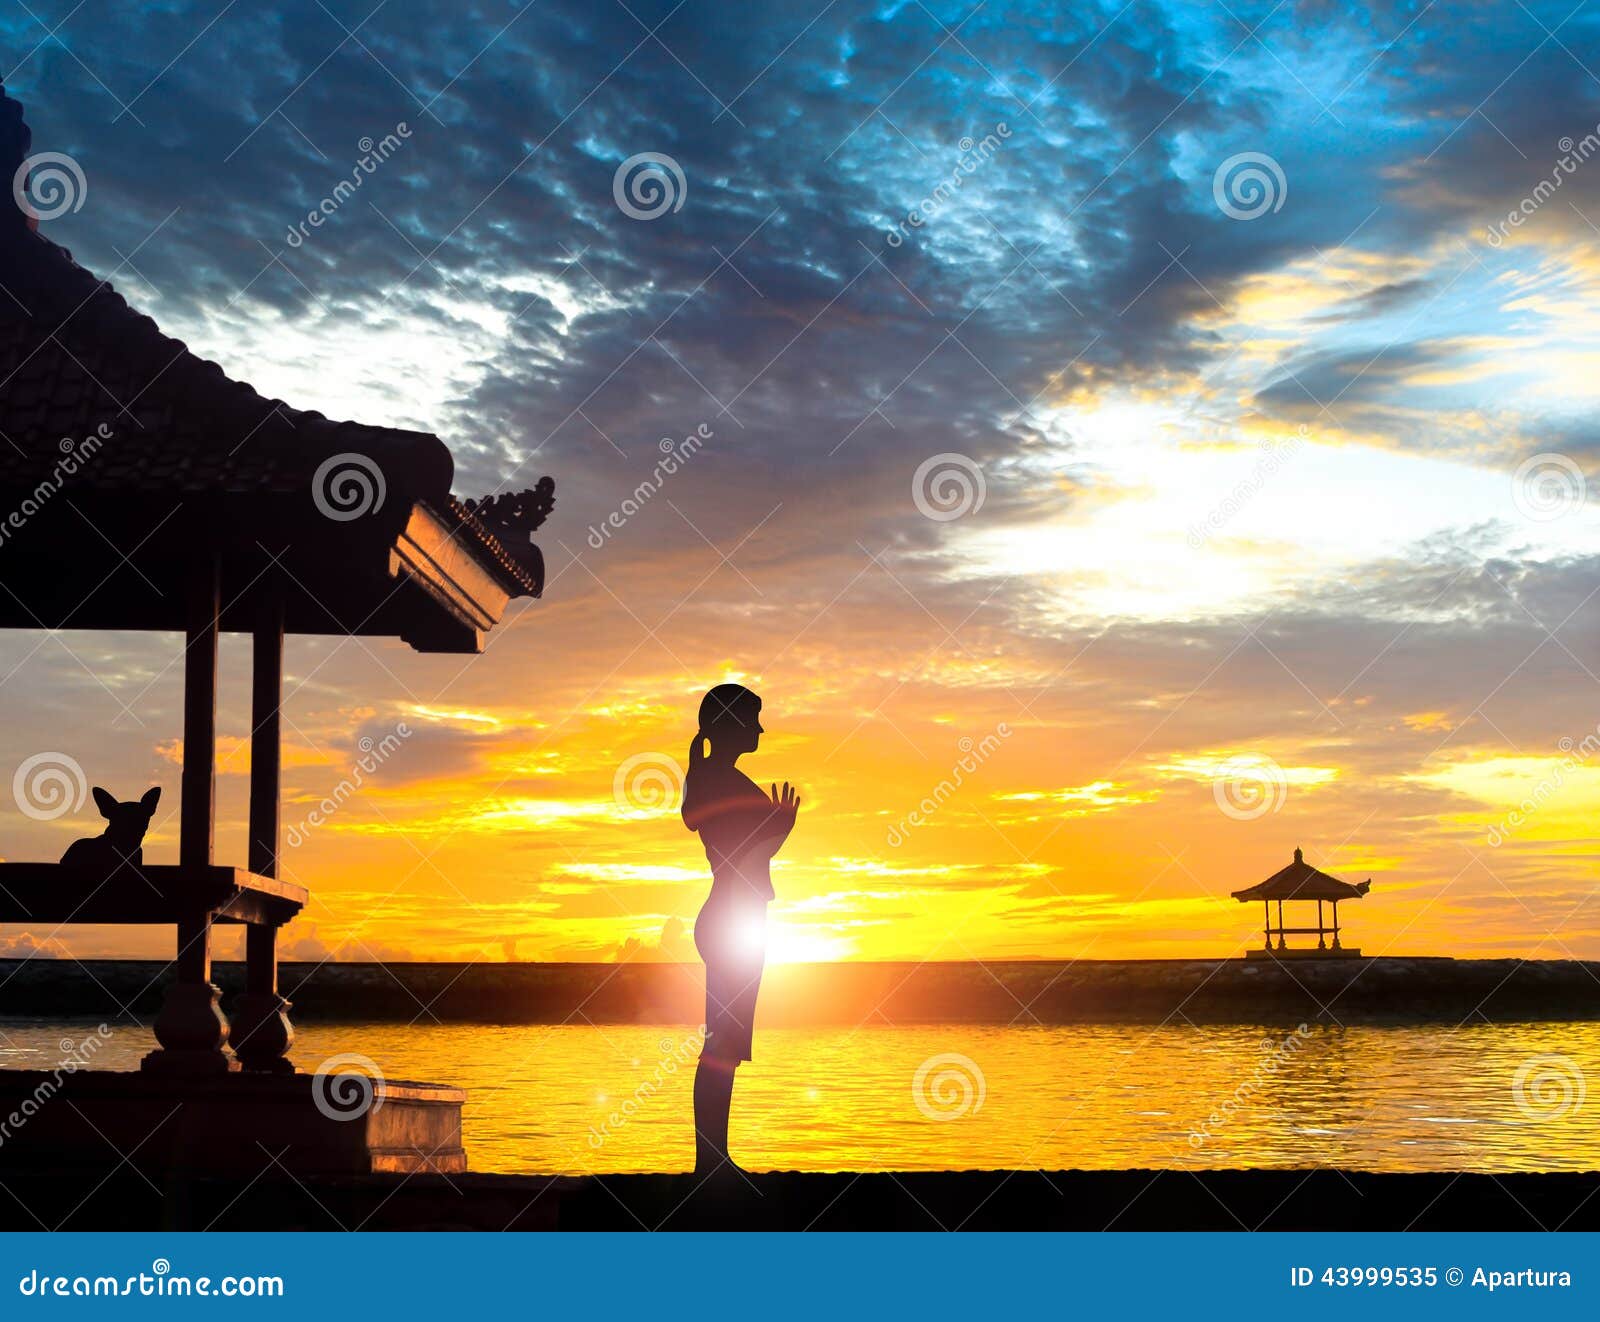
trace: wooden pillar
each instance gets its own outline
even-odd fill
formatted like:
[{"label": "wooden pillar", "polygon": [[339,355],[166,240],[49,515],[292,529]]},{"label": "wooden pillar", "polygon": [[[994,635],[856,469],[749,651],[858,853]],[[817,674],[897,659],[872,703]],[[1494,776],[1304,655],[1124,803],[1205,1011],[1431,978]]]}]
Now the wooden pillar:
[{"label": "wooden pillar", "polygon": [[1263,899],[1264,919],[1265,949],[1270,952],[1272,948],[1271,913],[1270,901]]},{"label": "wooden pillar", "polygon": [[1286,948],[1286,943],[1284,933],[1283,901],[1280,898],[1277,902],[1278,936],[1278,949],[1282,950]]},{"label": "wooden pillar", "polygon": [[186,615],[184,729],[181,783],[180,864],[189,867],[211,866],[214,858],[216,697],[218,642],[217,637],[220,608],[220,564],[213,558],[197,567],[190,584]]},{"label": "wooden pillar", "polygon": [[1338,901],[1336,899],[1332,901],[1333,942],[1332,947],[1335,951],[1341,949],[1339,933],[1339,924],[1337,914],[1337,907]]},{"label": "wooden pillar", "polygon": [[281,712],[284,617],[281,597],[274,591],[260,610],[253,635],[252,691],[248,870],[261,876],[277,877],[277,860],[280,844]]},{"label": "wooden pillar", "polygon": [[[281,826],[281,714],[284,617],[282,598],[271,586],[254,623],[253,640],[248,870],[264,877],[277,877]],[[291,1005],[278,994],[275,926],[252,923],[246,933],[246,989],[234,1008],[233,1044],[245,1070],[281,1073],[293,1073],[293,1066],[285,1057],[294,1035],[286,1013]]]},{"label": "wooden pillar", "polygon": [[1317,902],[1318,906],[1318,932],[1319,940],[1318,949],[1325,949],[1324,932],[1323,900],[1320,897]]},{"label": "wooden pillar", "polygon": [[[186,605],[185,680],[180,819],[180,867],[201,870],[213,864],[215,804],[217,640],[220,609],[220,561],[210,556],[197,563],[189,585]],[[175,978],[168,988],[153,1030],[161,1048],[146,1055],[141,1068],[190,1073],[222,1073],[238,1067],[226,1050],[230,1028],[219,1006],[220,990],[211,983],[210,912],[200,904],[185,909],[181,893],[201,886],[180,882]]]}]

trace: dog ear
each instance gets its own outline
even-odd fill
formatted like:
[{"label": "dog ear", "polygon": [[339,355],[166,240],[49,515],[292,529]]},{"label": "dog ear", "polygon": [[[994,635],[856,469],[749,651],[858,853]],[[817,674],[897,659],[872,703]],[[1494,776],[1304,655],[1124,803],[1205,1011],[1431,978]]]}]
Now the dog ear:
[{"label": "dog ear", "polygon": [[147,813],[153,813],[158,803],[162,789],[158,786],[150,789],[141,797],[140,804]]},{"label": "dog ear", "polygon": [[96,786],[92,791],[95,802],[103,816],[109,819],[113,815],[113,811],[117,805],[117,801],[103,788]]}]

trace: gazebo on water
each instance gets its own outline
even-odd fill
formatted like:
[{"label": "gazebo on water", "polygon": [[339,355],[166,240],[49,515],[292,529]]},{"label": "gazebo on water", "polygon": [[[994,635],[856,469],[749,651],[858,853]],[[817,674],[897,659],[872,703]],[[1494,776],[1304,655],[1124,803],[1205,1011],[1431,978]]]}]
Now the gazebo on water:
[{"label": "gazebo on water", "polygon": [[[1337,905],[1342,900],[1359,899],[1369,892],[1370,878],[1358,884],[1348,883],[1323,872],[1304,861],[1302,849],[1296,847],[1291,864],[1256,885],[1231,893],[1240,902],[1263,902],[1265,948],[1247,952],[1247,958],[1353,958],[1361,956],[1359,949],[1341,946]],[[1286,901],[1317,902],[1317,922],[1315,927],[1290,927],[1285,925],[1283,906]],[[1318,936],[1317,948],[1288,948],[1285,939],[1286,935],[1312,935]],[[1324,925],[1324,902],[1331,903],[1331,921]],[[1276,904],[1276,926],[1272,921]],[[1332,937],[1331,948],[1325,939]]]},{"label": "gazebo on water", "polygon": [[[334,1123],[311,1088],[323,1079],[296,1071],[286,1056],[294,1038],[277,984],[276,935],[307,903],[307,889],[280,876],[280,712],[284,634],[403,639],[419,652],[477,653],[512,599],[540,595],[544,568],[530,535],[553,505],[553,483],[468,506],[452,496],[453,458],[436,435],[332,420],[262,396],[172,339],[39,230],[23,189],[32,141],[19,104],[0,93],[0,176],[18,182],[0,205],[0,629],[165,631],[184,634],[182,756],[177,864],[150,865],[126,855],[108,870],[37,861],[0,863],[0,923],[171,924],[177,948],[151,1051],[138,1074],[86,1071],[55,1080],[75,1105],[46,1107],[0,1150],[0,1161],[36,1160],[104,1149],[105,1140],[156,1162],[260,1165],[262,1142],[309,1169],[463,1170],[458,1088],[389,1082],[358,1124]],[[218,633],[227,629],[253,637],[247,860],[242,867],[214,857]],[[215,924],[246,924],[246,990],[225,1015],[210,975]],[[0,1071],[0,1114],[35,1091],[50,1072]]]}]

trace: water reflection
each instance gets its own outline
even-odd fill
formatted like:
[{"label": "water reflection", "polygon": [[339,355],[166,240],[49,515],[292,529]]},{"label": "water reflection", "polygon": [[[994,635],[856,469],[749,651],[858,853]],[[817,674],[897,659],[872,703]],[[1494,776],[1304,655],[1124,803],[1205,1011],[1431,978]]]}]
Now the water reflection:
[{"label": "water reflection", "polygon": [[[1305,1031],[1229,1026],[923,1026],[761,1031],[754,1064],[740,1071],[732,1137],[735,1156],[752,1169],[852,1170],[1335,1166],[1376,1170],[1585,1170],[1600,1167],[1600,1136],[1586,1082],[1600,1079],[1600,1024],[1539,1023],[1433,1027],[1313,1027]],[[298,1026],[294,1059],[304,1070],[339,1052],[358,1051],[381,1062],[390,1077],[453,1083],[469,1089],[464,1135],[474,1170],[568,1173],[685,1170],[693,1161],[690,1087],[699,1034],[686,1026],[310,1025]],[[48,1068],[59,1058],[62,1038],[83,1038],[94,1025],[11,1024],[0,1038],[0,1066]],[[131,1069],[153,1044],[148,1030],[123,1026],[95,1058],[96,1067]]]}]

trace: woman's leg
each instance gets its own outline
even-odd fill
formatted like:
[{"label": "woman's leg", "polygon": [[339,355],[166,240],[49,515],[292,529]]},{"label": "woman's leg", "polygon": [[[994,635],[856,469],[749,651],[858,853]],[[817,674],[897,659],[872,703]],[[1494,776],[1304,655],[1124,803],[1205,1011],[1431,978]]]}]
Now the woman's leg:
[{"label": "woman's leg", "polygon": [[698,1063],[693,1088],[697,1174],[707,1175],[720,1170],[737,1171],[729,1153],[728,1129],[735,1070],[742,1059],[749,1059],[755,988],[759,983],[761,964],[758,952],[752,970],[750,952],[739,944],[745,935],[738,911],[731,912],[726,905],[716,910],[709,901],[696,920],[695,941],[706,967],[705,1045]]},{"label": "woman's leg", "polygon": [[703,1176],[731,1164],[728,1148],[728,1128],[735,1069],[737,1062],[702,1053],[697,1067],[693,1089],[696,1152],[695,1171]]}]

